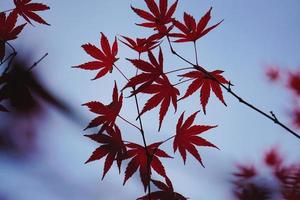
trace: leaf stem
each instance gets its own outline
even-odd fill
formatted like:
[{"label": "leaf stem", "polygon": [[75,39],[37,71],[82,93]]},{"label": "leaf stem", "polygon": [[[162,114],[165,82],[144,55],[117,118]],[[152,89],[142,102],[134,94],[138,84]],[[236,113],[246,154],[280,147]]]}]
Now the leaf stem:
[{"label": "leaf stem", "polygon": [[[149,180],[151,180],[151,166],[150,168],[151,160],[151,156],[148,150],[147,145],[145,134],[143,127],[142,118],[141,120],[140,111],[139,103],[138,101],[137,94],[134,94],[134,96],[136,107],[137,112],[138,116],[139,126],[141,127],[138,127],[120,116],[119,117],[128,123],[129,123],[135,127],[140,131],[142,137],[143,143],[147,157],[147,168],[148,170]],[[129,78],[114,64],[115,67],[126,80],[129,81]],[[148,185],[148,196],[149,200],[150,200],[151,189],[150,182]],[[135,87],[133,87],[134,92],[135,91]],[[139,55],[139,60],[140,58],[140,53]]]},{"label": "leaf stem", "polygon": [[0,13],[4,13],[9,12],[15,9],[14,7],[14,9],[10,9],[2,11]]},{"label": "leaf stem", "polygon": [[126,119],[120,115],[117,116],[128,124],[134,127],[140,131],[141,129],[137,126]]},{"label": "leaf stem", "polygon": [[176,86],[189,81],[194,80],[191,78],[189,79],[187,79],[183,81],[181,81],[175,84],[172,85],[175,86]]},{"label": "leaf stem", "polygon": [[27,71],[29,72],[35,67],[44,59],[48,56],[48,53],[45,53],[42,57],[31,66],[29,67]]},{"label": "leaf stem", "polygon": [[192,69],[195,69],[192,67],[185,67],[187,68],[183,68],[169,71],[164,73],[165,74],[169,74],[174,73],[180,71]]},{"label": "leaf stem", "polygon": [[114,63],[113,65],[119,72],[128,82],[129,80],[129,78],[117,67]]},{"label": "leaf stem", "polygon": [[194,48],[195,54],[196,63],[198,66],[198,55],[196,42],[195,40],[193,43],[194,44]]}]

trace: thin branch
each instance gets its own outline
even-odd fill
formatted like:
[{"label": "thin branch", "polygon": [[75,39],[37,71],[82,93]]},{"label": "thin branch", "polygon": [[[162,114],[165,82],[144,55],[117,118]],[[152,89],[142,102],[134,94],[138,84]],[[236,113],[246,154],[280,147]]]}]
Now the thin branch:
[{"label": "thin branch", "polygon": [[15,8],[14,9],[10,9],[2,11],[0,13],[4,13],[9,12],[14,10]]},{"label": "thin branch", "polygon": [[124,78],[128,81],[129,81],[129,77],[128,79],[127,77],[114,63],[114,66]]},{"label": "thin branch", "polygon": [[169,74],[174,73],[180,71],[192,69],[195,69],[192,67],[185,67],[187,68],[183,68],[169,71],[164,73],[165,74]]},{"label": "thin branch", "polygon": [[6,44],[11,48],[13,52],[12,51],[11,57],[9,56],[10,57],[9,60],[7,67],[4,69],[3,74],[6,74],[8,72],[11,65],[13,61],[17,54],[17,51],[15,49],[9,42],[5,41],[5,45]]},{"label": "thin branch", "polygon": [[[145,132],[144,132],[142,120],[140,114],[140,109],[137,97],[137,94],[134,94],[135,102],[138,116],[139,126],[141,127],[138,127],[120,116],[119,117],[128,123],[134,126],[140,131],[142,138],[145,150],[147,157],[147,166],[149,178],[150,181],[151,179],[151,169],[150,165],[151,163],[151,159],[152,159],[147,147],[147,144],[145,136]],[[126,80],[129,81],[129,78],[115,65],[114,65],[115,67]],[[151,195],[150,197],[151,191],[151,186],[149,182],[148,187],[148,198],[150,199]],[[135,91],[135,87],[133,87],[133,91]],[[140,58],[140,53],[139,55],[139,60]],[[138,72],[139,71],[135,72],[138,73]]]},{"label": "thin branch", "polygon": [[172,85],[172,86],[176,86],[186,82],[188,82],[194,79],[191,78],[189,79],[187,79],[183,81],[181,81],[177,83]]},{"label": "thin branch", "polygon": [[196,41],[192,42],[194,43],[194,48],[195,54],[196,64],[199,65],[198,62],[198,55],[197,48]]},{"label": "thin branch", "polygon": [[140,131],[141,129],[137,126],[126,119],[120,115],[117,116],[128,124],[134,127]]},{"label": "thin branch", "polygon": [[12,53],[8,56],[6,56],[8,57],[4,59],[0,64],[1,66],[3,64],[10,59],[10,57],[14,55],[14,52]]},{"label": "thin branch", "polygon": [[48,56],[48,53],[45,53],[42,57],[31,66],[29,67],[27,71],[29,72],[35,67],[44,59]]},{"label": "thin branch", "polygon": [[11,65],[13,61],[17,54],[17,52],[13,52],[11,58],[10,58],[6,68],[4,69],[3,74],[6,74],[8,72]]},{"label": "thin branch", "polygon": [[241,103],[264,116],[287,131],[288,132],[295,136],[296,138],[300,139],[300,135],[295,132],[288,127],[271,114],[269,114],[256,107],[256,106],[246,101],[233,91],[231,87],[229,87],[233,84],[230,83],[228,87],[222,83],[211,74],[202,67],[200,65],[194,64],[186,59],[184,58],[175,51],[174,50],[173,48],[170,40],[169,37],[167,37],[169,44],[171,52],[178,57],[184,61],[188,63],[193,66],[193,68],[197,70],[202,72],[211,79],[215,81],[230,94],[234,97]]}]

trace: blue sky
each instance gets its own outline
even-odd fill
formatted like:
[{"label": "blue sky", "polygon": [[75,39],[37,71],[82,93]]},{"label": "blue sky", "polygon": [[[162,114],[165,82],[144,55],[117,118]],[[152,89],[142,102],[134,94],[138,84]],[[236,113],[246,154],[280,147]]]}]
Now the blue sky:
[{"label": "blue sky", "polygon": [[[82,130],[93,116],[80,104],[93,100],[109,103],[111,99],[111,89],[115,79],[120,86],[126,84],[116,71],[100,80],[90,81],[96,73],[73,69],[70,67],[86,62],[90,59],[81,48],[81,45],[89,42],[98,45],[101,31],[112,41],[117,33],[133,37],[149,35],[151,31],[135,26],[134,23],[143,21],[130,10],[130,5],[141,8],[146,8],[143,1],[116,0],[104,1],[91,0],[85,1],[56,1],[46,0],[42,2],[50,6],[51,10],[41,14],[52,26],[27,27],[18,40],[13,43],[21,53],[33,52],[32,60],[38,60],[46,51],[50,55],[35,69],[50,89],[72,105],[87,120],[80,124],[75,124],[67,120],[54,110],[49,110],[47,121],[40,128],[44,135],[40,139],[39,143],[44,156],[24,165],[5,157],[1,158],[0,180],[8,183],[0,186],[0,191],[4,191],[12,199],[64,199],[71,197],[75,199],[84,199],[75,192],[81,189],[87,193],[85,199],[91,200],[98,199],[112,200],[119,199],[133,199],[142,194],[143,190],[137,175],[122,187],[123,175],[119,176],[115,165],[101,183],[103,162],[99,161],[88,165],[83,164],[97,145],[82,136],[91,132]],[[213,7],[211,24],[223,19],[225,21],[220,26],[198,42],[199,62],[209,70],[220,69],[225,71],[224,75],[234,83],[236,92],[265,111],[274,111],[282,121],[288,123],[286,110],[290,105],[289,96],[280,88],[268,83],[263,73],[266,65],[275,64],[287,69],[299,69],[300,63],[300,14],[299,10],[300,4],[299,0],[236,1],[232,0],[222,1],[194,0],[185,1],[180,0],[175,16],[181,20],[183,11],[187,11],[198,20],[211,6]],[[177,191],[192,199],[230,199],[230,189],[228,183],[234,162],[257,162],[261,153],[274,145],[279,145],[286,156],[292,160],[300,159],[300,146],[298,140],[273,123],[249,109],[224,92],[225,100],[228,106],[223,106],[213,95],[207,107],[207,115],[199,114],[196,123],[203,124],[220,125],[215,129],[203,135],[222,150],[202,148],[198,149],[207,168],[202,168],[192,157],[188,157],[185,167],[177,151],[175,159],[164,163]],[[179,103],[179,108],[174,117],[172,109],[167,115],[162,128],[161,133],[157,134],[158,120],[158,109],[144,115],[144,121],[148,142],[170,137],[174,132],[177,119],[184,109],[188,115],[200,108],[199,95],[195,94],[184,102]],[[39,172],[48,167],[61,174],[66,186],[65,190],[56,187],[49,189],[41,184],[44,177],[39,177]],[[136,54],[119,43],[119,60],[116,64],[129,75],[135,70],[125,58],[134,58]],[[187,66],[186,64],[170,54],[166,41],[161,44],[164,51],[166,71]],[[194,60],[192,44],[175,44],[174,47],[187,58]],[[124,137],[138,142],[142,141],[133,129],[119,120],[120,125],[126,132]],[[130,112],[134,107],[132,99],[126,99],[122,115],[133,121],[137,117]],[[7,0],[0,2],[0,11],[12,8],[12,3]],[[164,146],[166,151],[173,155],[171,142]],[[142,95],[139,100],[144,103],[148,96]],[[182,85],[181,94],[185,91],[186,85]],[[31,178],[31,173],[37,178]]]}]

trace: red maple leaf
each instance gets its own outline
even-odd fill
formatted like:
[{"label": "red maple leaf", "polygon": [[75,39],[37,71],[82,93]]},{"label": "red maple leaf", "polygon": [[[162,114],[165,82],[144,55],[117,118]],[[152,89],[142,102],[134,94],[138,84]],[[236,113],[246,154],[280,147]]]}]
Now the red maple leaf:
[{"label": "red maple leaf", "polygon": [[109,105],[105,105],[100,102],[93,101],[83,104],[83,105],[88,107],[90,111],[99,115],[99,116],[93,119],[85,129],[96,127],[102,125],[101,129],[100,129],[99,133],[102,133],[108,127],[112,127],[115,125],[115,121],[121,109],[123,101],[123,97],[122,93],[119,97],[117,86],[116,83],[115,84],[112,97],[112,101]]},{"label": "red maple leaf", "polygon": [[39,3],[31,3],[31,0],[14,0],[14,3],[16,7],[15,10],[18,14],[22,16],[25,20],[31,24],[33,23],[29,20],[31,20],[35,21],[41,24],[50,25],[45,20],[35,13],[37,11],[43,11],[48,10],[51,8],[46,5]]},{"label": "red maple leaf", "polygon": [[23,25],[16,26],[17,18],[18,17],[16,12],[11,12],[6,18],[6,14],[3,12],[1,13],[0,14],[0,61],[2,62],[3,59],[5,55],[5,43],[8,41],[16,39],[20,33],[23,29],[26,24],[21,24]]},{"label": "red maple leaf", "polygon": [[171,5],[169,9],[168,8],[168,0],[160,0],[159,2],[159,6],[156,4],[154,0],[145,0],[145,1],[150,12],[145,11],[137,8],[131,7],[134,12],[139,16],[144,19],[148,21],[137,25],[149,28],[153,28],[153,29],[158,31],[160,34],[164,35],[170,31],[167,27],[166,25],[172,22],[173,21],[173,17],[172,17],[175,11],[177,6],[178,0],[176,0],[174,4]]},{"label": "red maple leaf", "polygon": [[134,40],[128,37],[122,36],[126,41],[119,40],[130,48],[139,53],[139,54],[150,51],[151,50],[155,48],[159,45],[159,41],[155,40],[152,40],[148,38],[137,38]]},{"label": "red maple leaf", "polygon": [[130,87],[136,88],[135,87],[139,85],[141,85],[139,87],[132,92],[131,96],[140,92],[144,89],[150,85],[160,76],[164,74],[163,71],[163,56],[161,48],[160,49],[158,58],[158,62],[151,51],[148,51],[148,56],[150,63],[146,61],[139,59],[128,59],[136,68],[144,72],[130,79],[126,85],[123,89]]},{"label": "red maple leaf", "polygon": [[126,145],[129,149],[127,151],[125,159],[131,158],[126,169],[125,173],[124,182],[123,184],[127,183],[126,182],[137,170],[139,168],[141,180],[144,186],[144,187],[145,192],[147,187],[150,183],[150,176],[149,172],[150,172],[148,165],[148,159],[150,159],[150,169],[152,169],[162,176],[165,177],[167,176],[163,165],[159,159],[160,157],[169,158],[173,158],[164,151],[160,149],[159,148],[161,142],[157,142],[147,146],[148,156],[145,147],[142,146],[134,143],[130,143]]},{"label": "red maple leaf", "polygon": [[[219,100],[225,105],[226,105],[225,101],[224,100],[221,88],[219,83],[204,73],[200,71],[192,71],[185,74],[179,76],[190,78],[195,80],[189,85],[189,86],[184,96],[179,99],[183,99],[189,96],[201,88],[200,93],[200,99],[204,113],[205,115],[206,113],[206,106],[208,102],[210,95],[210,91],[212,90]],[[220,70],[216,70],[209,73],[222,84],[227,84],[229,83],[221,74],[224,72]]]},{"label": "red maple leaf", "polygon": [[102,50],[91,44],[90,43],[82,45],[82,47],[85,51],[88,54],[97,60],[89,62],[74,67],[79,68],[86,70],[97,70],[101,69],[93,80],[100,78],[107,74],[108,72],[112,72],[114,63],[119,59],[116,56],[118,52],[118,46],[116,38],[111,48],[107,38],[101,31],[101,40],[100,38],[101,43],[100,43]]},{"label": "red maple leaf", "polygon": [[[150,193],[150,200],[187,200],[187,198],[180,194],[174,191],[174,189],[172,183],[168,177],[165,177],[166,183],[164,183],[160,181],[155,180],[151,180],[152,182],[160,191],[155,191]],[[147,195],[144,196],[137,199],[138,200],[149,200],[149,196]]]},{"label": "red maple leaf", "polygon": [[217,27],[222,21],[208,28],[206,28],[206,27],[208,23],[211,18],[211,16],[210,16],[212,8],[210,8],[208,12],[199,20],[198,24],[196,24],[196,22],[194,18],[190,15],[185,12],[184,15],[184,24],[176,20],[173,20],[173,24],[183,33],[174,33],[168,34],[172,37],[181,38],[175,41],[176,42],[187,42],[191,41],[194,42],[200,38],[204,36],[213,29]]},{"label": "red maple leaf", "polygon": [[126,147],[122,139],[120,129],[116,126],[113,128],[110,127],[106,129],[107,133],[108,134],[100,134],[84,135],[87,137],[101,144],[101,146],[96,149],[85,163],[88,163],[92,161],[99,160],[106,156],[103,173],[102,180],[111,167],[114,161],[116,161],[120,172],[121,165],[124,155],[126,152]]},{"label": "red maple leaf", "polygon": [[199,111],[197,111],[187,118],[187,119],[183,124],[184,112],[181,115],[178,121],[176,128],[176,134],[174,139],[173,146],[174,152],[176,152],[178,148],[185,165],[186,159],[186,151],[187,151],[200,162],[200,164],[204,167],[200,156],[195,146],[204,146],[217,148],[215,145],[209,142],[203,138],[198,136],[197,135],[201,134],[206,131],[213,128],[217,127],[218,126],[196,125],[192,125],[194,121],[196,116]]},{"label": "red maple leaf", "polygon": [[169,108],[171,101],[176,112],[177,108],[177,97],[179,94],[179,90],[172,85],[169,81],[166,75],[163,78],[159,78],[154,81],[156,82],[152,84],[143,90],[142,89],[142,93],[150,94],[154,95],[147,101],[142,110],[140,114],[141,115],[150,110],[151,110],[156,107],[161,103],[161,105],[159,115],[159,129],[157,130],[160,130],[162,123],[163,120]]},{"label": "red maple leaf", "polygon": [[295,72],[297,73],[289,73],[288,81],[288,85],[289,89],[293,91],[296,95],[300,96],[300,72]]}]

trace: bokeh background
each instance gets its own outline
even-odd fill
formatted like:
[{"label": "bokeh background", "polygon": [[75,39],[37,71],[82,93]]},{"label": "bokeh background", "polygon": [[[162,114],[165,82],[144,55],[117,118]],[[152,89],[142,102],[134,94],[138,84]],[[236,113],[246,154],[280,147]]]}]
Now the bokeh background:
[{"label": "bokeh background", "polygon": [[[120,87],[126,83],[116,71],[99,80],[89,81],[96,73],[70,68],[90,60],[80,46],[88,42],[99,45],[100,32],[104,32],[111,42],[117,34],[133,37],[149,36],[152,32],[133,25],[141,20],[130,10],[130,5],[147,9],[143,1],[116,0],[104,1],[95,0],[79,1],[62,1],[44,0],[39,2],[49,5],[51,10],[40,14],[51,26],[37,25],[33,27],[27,26],[18,39],[12,43],[29,66],[46,52],[50,55],[33,70],[45,86],[72,110],[72,117],[45,102],[43,112],[32,120],[31,125],[35,134],[31,135],[30,143],[15,151],[13,146],[0,152],[0,200],[28,200],[37,199],[41,200],[84,199],[89,200],[102,199],[106,200],[133,199],[143,194],[143,189],[137,174],[122,187],[124,166],[120,176],[115,165],[109,172],[101,182],[103,160],[83,165],[97,145],[83,136],[93,131],[82,132],[85,125],[95,116],[86,110],[81,104],[93,100],[109,103],[115,79]],[[267,66],[275,65],[287,70],[299,70],[300,60],[300,14],[299,10],[300,4],[299,0],[235,1],[180,0],[175,16],[182,20],[182,12],[187,11],[198,19],[212,6],[212,24],[224,18],[222,25],[198,41],[199,62],[208,69],[221,69],[225,71],[224,75],[235,85],[233,89],[243,97],[265,111],[274,111],[280,120],[291,126],[288,110],[293,108],[285,86],[278,86],[269,83],[264,73]],[[262,153],[272,147],[280,148],[286,158],[290,161],[300,161],[300,141],[255,112],[249,109],[224,92],[227,107],[223,106],[213,95],[207,107],[207,115],[199,114],[196,123],[220,126],[204,134],[205,138],[218,146],[221,150],[198,148],[206,168],[202,168],[193,157],[188,157],[185,167],[177,151],[175,159],[163,161],[177,191],[192,199],[232,199],[231,178],[236,163],[260,163]],[[167,138],[174,134],[177,119],[184,109],[188,115],[200,108],[199,95],[196,94],[179,103],[179,109],[174,116],[172,108],[167,114],[161,132],[157,135],[158,121],[158,109],[145,114],[143,119],[149,143]],[[16,124],[12,119],[12,114],[0,113],[1,124],[14,129],[14,133],[20,141],[28,123],[26,116]],[[135,58],[136,54],[119,42],[119,60],[116,64],[130,76],[136,71],[125,58]],[[166,41],[162,45],[164,52],[166,71],[188,66],[185,63],[170,54]],[[120,127],[124,130],[124,138],[141,143],[141,139],[134,129],[119,120]],[[174,44],[175,49],[190,60],[194,60],[193,44]],[[137,114],[132,112],[135,108],[132,99],[126,99],[121,113],[133,122]],[[0,11],[13,8],[13,3],[9,0],[1,0]],[[173,155],[171,142],[163,147],[169,153]],[[139,100],[144,103],[147,99],[147,95],[140,95]],[[185,91],[186,85],[182,84],[181,93]],[[173,81],[179,80],[174,76]]]}]

